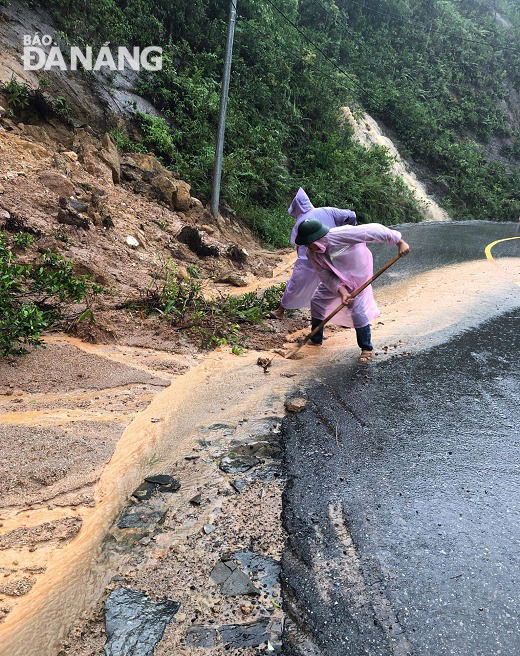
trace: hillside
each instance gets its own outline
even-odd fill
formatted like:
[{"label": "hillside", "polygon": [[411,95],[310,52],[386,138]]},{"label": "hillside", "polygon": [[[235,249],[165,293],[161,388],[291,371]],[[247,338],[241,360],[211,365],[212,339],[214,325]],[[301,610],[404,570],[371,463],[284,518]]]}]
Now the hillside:
[{"label": "hillside", "polygon": [[[356,207],[363,220],[377,220],[389,223],[420,218],[418,211],[401,184],[391,176],[388,159],[382,149],[366,154],[352,141],[350,131],[337,123],[341,107],[356,102],[371,113],[400,141],[403,151],[455,218],[516,219],[519,212],[519,129],[520,11],[516,2],[475,0],[460,2],[393,0],[384,3],[323,0],[288,0],[257,2],[246,0],[239,3],[227,136],[223,192],[227,203],[242,211],[263,236],[278,242],[281,238],[273,224],[274,213],[283,220],[286,196],[291,188],[303,183],[318,203]],[[208,195],[228,3],[200,0],[170,3],[140,1],[91,3],[50,0],[46,3],[72,42],[103,42],[163,45],[167,61],[162,71],[141,76],[138,89],[161,111],[169,126],[166,131],[153,119],[137,115],[143,139],[151,143],[190,183],[201,197]]]}]

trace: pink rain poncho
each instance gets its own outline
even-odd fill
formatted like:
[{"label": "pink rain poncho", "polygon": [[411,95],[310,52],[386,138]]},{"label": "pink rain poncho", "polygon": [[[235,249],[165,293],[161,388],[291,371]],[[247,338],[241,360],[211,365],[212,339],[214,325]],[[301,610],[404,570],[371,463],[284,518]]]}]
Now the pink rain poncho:
[{"label": "pink rain poncho", "polygon": [[[307,258],[307,246],[297,246],[297,259],[290,279],[287,284],[285,292],[281,300],[281,305],[286,309],[299,309],[309,307],[311,298],[319,283],[319,278]],[[295,245],[295,240],[300,223],[307,219],[314,218],[331,228],[347,224],[356,225],[356,212],[330,207],[314,208],[306,192],[300,187],[289,208],[288,213],[296,220],[291,235],[291,243]]]},{"label": "pink rain poncho", "polygon": [[[373,276],[373,261],[372,254],[364,242],[382,242],[396,245],[401,239],[401,233],[379,224],[367,224],[358,226],[346,226],[331,229],[326,236],[314,242],[319,248],[318,252],[308,252],[308,257],[321,281],[311,300],[311,316],[322,321],[342,302],[338,289],[343,285],[352,292]],[[381,314],[373,297],[372,286],[370,285],[354,299],[351,307],[346,307],[335,315],[330,322],[361,329]]]}]

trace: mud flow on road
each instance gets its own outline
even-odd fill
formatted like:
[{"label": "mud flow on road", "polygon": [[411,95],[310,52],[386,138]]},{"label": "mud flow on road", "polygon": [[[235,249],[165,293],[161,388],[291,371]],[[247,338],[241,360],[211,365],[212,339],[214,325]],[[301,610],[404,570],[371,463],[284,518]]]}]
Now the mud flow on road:
[{"label": "mud flow on road", "polygon": [[[520,344],[519,240],[509,239],[517,234],[515,225],[470,224],[404,227],[405,237],[423,257],[410,259],[393,273],[398,289],[415,291],[419,278],[432,284],[431,303],[417,307],[412,316],[398,316],[407,350],[374,365],[348,366],[344,361],[319,371],[319,381],[307,388],[309,403],[304,413],[284,420],[285,465],[288,481],[284,496],[283,522],[288,537],[282,565],[287,615],[285,645],[290,656],[405,656],[452,656],[513,654],[520,650],[517,600],[519,524],[518,520],[519,394],[518,356]],[[508,273],[492,293],[481,276],[471,276],[490,241],[508,239],[495,246],[488,279]],[[448,300],[434,291],[436,276],[440,286],[447,284],[442,272],[453,273]],[[399,294],[389,296],[399,303]]]},{"label": "mud flow on road", "polygon": [[[514,391],[515,324],[519,302],[519,240],[502,241],[492,248],[493,262],[485,258],[487,244],[517,235],[514,224],[470,223],[402,226],[413,252],[381,278],[375,292],[383,315],[372,325],[378,363],[353,366],[357,352],[351,330],[328,329],[323,348],[303,347],[301,360],[274,359],[267,376],[255,362],[273,353],[250,352],[239,358],[221,350],[196,358],[119,345],[90,345],[57,337],[50,339],[46,357],[55,353],[56,362],[39,367],[41,394],[34,391],[28,370],[2,402],[1,428],[9,438],[3,441],[8,454],[5,481],[19,496],[2,498],[0,565],[4,574],[0,636],[4,656],[87,656],[104,650],[106,603],[129,595],[137,608],[144,598],[160,604],[166,599],[178,610],[155,647],[156,655],[197,653],[212,641],[212,653],[251,656],[278,644],[283,620],[278,591],[264,589],[250,604],[240,597],[224,596],[210,575],[217,564],[247,558],[279,567],[283,544],[280,514],[284,476],[274,476],[285,398],[308,389],[308,411],[286,424],[284,522],[288,534],[282,570],[286,599],[285,648],[287,653],[331,656],[353,654],[475,654],[470,639],[475,621],[484,630],[482,643],[493,655],[492,627],[502,627],[507,642],[512,625],[507,618],[508,576],[515,574],[508,544],[515,537],[504,521],[515,517],[506,492],[514,499],[510,466],[516,441],[507,438],[508,424],[516,420],[506,407]],[[147,476],[171,473],[182,485],[175,494],[150,500],[150,517],[161,516],[145,535],[120,525],[132,506],[131,495]],[[254,462],[244,475],[226,471],[226,465],[245,454]],[[376,267],[394,256],[393,247],[374,248]],[[75,348],[82,351],[81,379],[68,364]],[[499,604],[488,603],[492,574],[500,584]],[[16,466],[13,447],[26,449],[25,470]],[[229,651],[236,632],[242,637],[238,651]],[[442,636],[441,647],[430,649],[433,634]],[[285,333],[292,319],[272,327]],[[442,645],[462,645],[458,651],[447,651]],[[292,345],[306,330],[289,335]],[[443,617],[451,611],[460,625]],[[15,474],[23,485],[10,485]],[[276,275],[286,275],[286,261]]]}]

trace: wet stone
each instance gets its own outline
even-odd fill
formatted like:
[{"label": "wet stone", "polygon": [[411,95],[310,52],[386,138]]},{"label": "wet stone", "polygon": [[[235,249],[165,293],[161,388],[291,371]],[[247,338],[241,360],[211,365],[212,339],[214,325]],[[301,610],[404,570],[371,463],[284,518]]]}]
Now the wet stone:
[{"label": "wet stone", "polygon": [[237,624],[223,625],[220,629],[220,633],[225,647],[238,648],[252,646],[257,646],[265,642],[269,639],[268,626],[268,619],[250,624]]},{"label": "wet stone", "polygon": [[166,627],[180,607],[180,603],[171,600],[155,603],[141,592],[127,588],[118,588],[110,594],[105,604],[105,620],[107,639],[104,649],[104,656],[152,656],[156,645],[162,637]]},{"label": "wet stone", "polygon": [[262,460],[253,455],[229,455],[222,458],[220,464],[220,469],[225,472],[232,474],[245,472],[263,462]]},{"label": "wet stone", "polygon": [[218,635],[215,628],[201,625],[197,625],[189,628],[185,636],[186,645],[198,648],[210,648],[216,646]]},{"label": "wet stone", "polygon": [[172,493],[178,491],[181,486],[180,482],[176,479],[169,475],[161,474],[146,477],[144,482],[132,493],[132,497],[136,498],[139,501],[149,500],[156,491],[164,493]]},{"label": "wet stone", "polygon": [[254,576],[258,581],[263,589],[264,589],[272,596],[274,588],[279,587],[280,563],[272,558],[250,551],[241,551],[233,554],[233,558],[238,561],[245,571],[252,572]]},{"label": "wet stone", "polygon": [[181,485],[179,481],[170,475],[159,474],[145,478],[145,482],[158,486],[158,491],[165,493],[175,492],[180,489]]},{"label": "wet stone", "polygon": [[118,528],[123,529],[147,529],[152,526],[160,524],[163,522],[166,514],[166,509],[156,509],[152,507],[144,506],[130,506],[124,510],[120,517],[118,524]]},{"label": "wet stone", "polygon": [[258,595],[259,593],[247,575],[237,566],[235,562],[227,560],[218,562],[213,569],[210,576],[211,580],[220,586],[220,590],[222,594],[230,596],[253,595]]}]

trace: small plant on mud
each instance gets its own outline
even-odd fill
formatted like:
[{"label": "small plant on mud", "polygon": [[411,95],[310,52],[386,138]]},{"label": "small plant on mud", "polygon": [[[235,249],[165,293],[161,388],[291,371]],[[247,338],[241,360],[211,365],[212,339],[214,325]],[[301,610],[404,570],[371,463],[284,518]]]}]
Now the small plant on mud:
[{"label": "small plant on mud", "polygon": [[163,262],[160,270],[154,277],[148,288],[142,291],[139,299],[127,302],[124,306],[131,309],[140,309],[149,314],[160,314],[178,329],[183,329],[198,337],[201,348],[210,349],[225,345],[230,345],[235,356],[242,354],[244,337],[240,326],[247,324],[261,324],[266,314],[277,306],[285,287],[284,284],[271,287],[260,295],[254,292],[238,296],[225,295],[217,299],[208,299],[204,297],[198,270],[194,265],[188,267],[189,279],[181,278],[174,263],[169,260]]},{"label": "small plant on mud", "polygon": [[[5,233],[0,232],[0,356],[27,354],[27,347],[42,346],[42,333],[50,327],[59,325],[66,321],[73,323],[92,316],[90,302],[93,295],[100,292],[101,288],[92,282],[88,276],[75,276],[73,269],[73,263],[50,251],[40,254],[30,261],[21,262],[15,250],[22,250],[32,244],[32,236],[21,232],[9,240]],[[64,308],[65,304],[86,302],[87,308],[82,308],[66,316]]]}]

